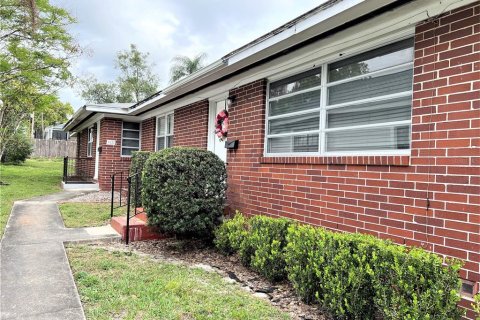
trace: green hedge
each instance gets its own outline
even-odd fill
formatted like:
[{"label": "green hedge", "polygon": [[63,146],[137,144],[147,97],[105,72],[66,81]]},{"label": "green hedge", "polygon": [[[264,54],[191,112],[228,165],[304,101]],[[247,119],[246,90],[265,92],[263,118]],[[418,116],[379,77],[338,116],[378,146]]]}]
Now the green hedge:
[{"label": "green hedge", "polygon": [[174,234],[183,237],[211,237],[215,228],[219,223],[224,209],[226,186],[226,170],[224,162],[213,153],[205,150],[193,148],[175,148],[166,149],[152,154],[145,163],[142,179],[142,202],[147,215],[149,224],[157,228],[160,232]]},{"label": "green hedge", "polygon": [[293,223],[289,220],[280,218],[274,219],[262,216],[255,216],[249,219],[237,212],[233,218],[225,222],[216,230],[214,243],[221,252],[228,255],[238,251],[241,260],[243,264],[252,268],[270,280],[275,281],[286,279],[285,258],[284,254],[285,252],[287,229]]},{"label": "green hedge", "polygon": [[222,224],[216,229],[215,234],[214,242],[216,246],[223,254],[228,255],[232,254],[240,250],[240,248],[245,238],[248,234],[247,228],[248,226],[247,219],[237,211],[234,217]]},{"label": "green hedge", "polygon": [[[138,172],[139,173],[138,180],[138,187],[139,193],[142,189],[142,180],[141,176],[146,162],[150,156],[154,152],[144,151],[136,151],[132,153],[130,168],[130,176]],[[138,194],[136,206],[138,207],[142,206],[141,195],[142,194]],[[132,179],[132,184],[133,188],[132,192],[135,192],[135,186],[137,178],[135,175]]]},{"label": "green hedge", "polygon": [[474,303],[473,301],[472,305],[474,311],[477,315],[476,320],[480,320],[480,293],[477,293],[474,298]]},{"label": "green hedge", "polygon": [[226,221],[216,232],[218,248],[225,253],[238,252],[243,261],[269,279],[278,280],[286,275],[300,296],[307,302],[318,302],[333,315],[340,319],[449,319],[459,319],[461,314],[456,305],[459,300],[460,281],[457,275],[461,264],[457,261],[450,261],[446,266],[437,255],[421,249],[404,247],[367,235],[337,233],[320,228],[292,223],[285,220],[264,217],[244,218],[237,215],[231,220]]}]

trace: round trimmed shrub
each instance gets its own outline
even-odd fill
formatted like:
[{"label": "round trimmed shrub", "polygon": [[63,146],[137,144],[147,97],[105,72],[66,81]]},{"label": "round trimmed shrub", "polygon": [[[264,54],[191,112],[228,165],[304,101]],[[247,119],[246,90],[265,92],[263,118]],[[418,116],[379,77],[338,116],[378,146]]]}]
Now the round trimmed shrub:
[{"label": "round trimmed shrub", "polygon": [[6,163],[19,164],[24,162],[33,152],[33,148],[32,141],[27,137],[23,134],[17,132],[7,144],[1,161],[2,163]]},{"label": "round trimmed shrub", "polygon": [[151,155],[145,164],[142,179],[142,202],[147,214],[149,224],[164,233],[171,233],[183,237],[199,237],[208,238],[212,237],[214,228],[220,223],[225,201],[226,183],[226,170],[224,162],[212,152],[195,148],[169,148]]}]

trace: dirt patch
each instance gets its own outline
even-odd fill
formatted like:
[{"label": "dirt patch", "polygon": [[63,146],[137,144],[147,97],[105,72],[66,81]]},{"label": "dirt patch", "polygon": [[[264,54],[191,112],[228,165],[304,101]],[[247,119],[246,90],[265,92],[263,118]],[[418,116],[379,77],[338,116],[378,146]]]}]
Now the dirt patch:
[{"label": "dirt patch", "polygon": [[285,312],[289,313],[293,319],[312,320],[317,320],[332,319],[316,305],[308,305],[304,303],[297,297],[291,284],[286,281],[273,284],[256,273],[243,266],[237,256],[225,256],[219,253],[211,246],[199,241],[183,241],[171,239],[164,239],[162,240],[157,240],[137,242],[131,243],[128,247],[121,243],[105,244],[95,245],[110,250],[130,250],[140,255],[146,255],[156,260],[174,263],[186,264],[193,267],[198,267],[210,272],[217,272],[226,278],[224,279],[229,282],[237,282],[245,290],[251,294],[269,301],[273,305]]}]

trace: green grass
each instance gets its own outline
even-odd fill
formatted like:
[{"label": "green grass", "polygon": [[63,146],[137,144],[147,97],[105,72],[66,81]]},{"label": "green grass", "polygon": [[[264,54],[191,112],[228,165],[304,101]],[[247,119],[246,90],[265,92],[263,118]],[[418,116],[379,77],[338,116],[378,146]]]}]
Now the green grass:
[{"label": "green grass", "polygon": [[267,302],[252,296],[243,290],[236,284],[230,284],[226,282],[216,273],[210,273],[203,270],[179,265],[155,262],[146,257],[142,257],[126,252],[112,252],[83,245],[67,247],[68,256],[86,314],[87,319],[194,319],[198,320],[207,319],[290,319],[287,315],[276,309]]},{"label": "green grass", "polygon": [[[69,203],[63,203],[59,204],[59,208],[64,221],[65,226],[71,228],[86,227],[101,226],[107,224],[110,218],[110,203],[77,203],[71,202]],[[126,207],[114,209],[114,216],[117,216],[126,214]]]},{"label": "green grass", "polygon": [[61,190],[60,184],[62,176],[62,168],[63,164],[61,160],[50,160],[30,159],[21,165],[8,165],[0,164],[0,181],[10,184],[0,186],[0,236],[2,235],[14,201],[57,192]]}]

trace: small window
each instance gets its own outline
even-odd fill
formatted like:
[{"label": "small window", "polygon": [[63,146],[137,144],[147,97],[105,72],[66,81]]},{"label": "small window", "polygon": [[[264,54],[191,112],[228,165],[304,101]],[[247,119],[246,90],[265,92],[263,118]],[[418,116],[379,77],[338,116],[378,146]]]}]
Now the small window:
[{"label": "small window", "polygon": [[156,136],[156,151],[161,150],[166,148],[173,147],[173,143],[174,133],[173,129],[174,125],[174,117],[173,113],[166,115],[157,117]]},{"label": "small window", "polygon": [[138,151],[140,148],[140,124],[133,122],[123,122],[122,133],[122,139],[121,156],[131,156],[133,151]]},{"label": "small window", "polygon": [[89,128],[88,131],[87,149],[87,157],[92,157],[93,145],[93,128]]},{"label": "small window", "polygon": [[413,39],[407,39],[317,68],[269,84],[266,138],[266,154],[285,154],[304,153],[311,154],[380,153],[397,152],[410,149],[411,108],[413,72]]}]

